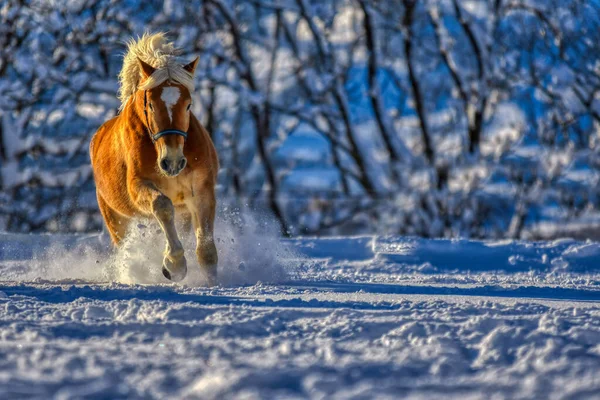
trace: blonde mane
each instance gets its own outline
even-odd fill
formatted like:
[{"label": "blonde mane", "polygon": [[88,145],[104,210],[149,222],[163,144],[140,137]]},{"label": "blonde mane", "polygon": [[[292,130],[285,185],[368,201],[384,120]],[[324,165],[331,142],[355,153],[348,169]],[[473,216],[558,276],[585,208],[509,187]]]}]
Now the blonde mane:
[{"label": "blonde mane", "polygon": [[[154,34],[144,33],[142,37],[136,40],[130,39],[127,44],[127,50],[124,56],[123,66],[119,76],[120,87],[118,96],[121,102],[120,108],[123,109],[128,100],[138,89],[145,90],[151,89],[163,83],[168,80],[175,81],[183,85],[192,93],[194,92],[194,83],[193,76],[190,72],[186,71],[176,58],[182,51],[176,48],[173,43],[167,42],[166,35],[163,31]],[[139,82],[142,78],[138,58],[155,68],[155,72],[143,82]]]}]

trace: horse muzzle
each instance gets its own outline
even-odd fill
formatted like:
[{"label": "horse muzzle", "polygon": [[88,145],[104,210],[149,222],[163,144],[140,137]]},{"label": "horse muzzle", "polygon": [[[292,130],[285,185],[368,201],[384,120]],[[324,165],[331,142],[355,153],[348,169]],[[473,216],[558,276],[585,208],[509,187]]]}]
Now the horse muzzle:
[{"label": "horse muzzle", "polygon": [[164,158],[159,161],[159,166],[162,172],[166,175],[172,177],[179,175],[185,168],[187,164],[187,161],[185,157],[175,159],[171,159],[167,157]]}]

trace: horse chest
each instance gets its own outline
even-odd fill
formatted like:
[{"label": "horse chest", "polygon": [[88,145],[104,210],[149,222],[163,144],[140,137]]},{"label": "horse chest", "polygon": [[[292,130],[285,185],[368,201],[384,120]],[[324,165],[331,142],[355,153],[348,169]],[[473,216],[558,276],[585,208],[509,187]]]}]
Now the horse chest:
[{"label": "horse chest", "polygon": [[193,196],[192,186],[190,181],[184,177],[177,177],[173,178],[167,178],[162,180],[160,184],[160,191],[172,201],[174,205],[181,205],[185,204],[186,200]]}]

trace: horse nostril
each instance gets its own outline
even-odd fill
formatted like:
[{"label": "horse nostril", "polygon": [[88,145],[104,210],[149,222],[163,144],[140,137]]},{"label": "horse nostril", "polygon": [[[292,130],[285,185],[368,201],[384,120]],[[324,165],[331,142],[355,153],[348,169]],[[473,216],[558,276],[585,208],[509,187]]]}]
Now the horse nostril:
[{"label": "horse nostril", "polygon": [[180,162],[179,165],[179,169],[180,171],[184,169],[187,163],[187,161],[184,157]]},{"label": "horse nostril", "polygon": [[167,159],[162,159],[160,163],[160,166],[162,170],[167,171],[169,170],[169,163]]}]

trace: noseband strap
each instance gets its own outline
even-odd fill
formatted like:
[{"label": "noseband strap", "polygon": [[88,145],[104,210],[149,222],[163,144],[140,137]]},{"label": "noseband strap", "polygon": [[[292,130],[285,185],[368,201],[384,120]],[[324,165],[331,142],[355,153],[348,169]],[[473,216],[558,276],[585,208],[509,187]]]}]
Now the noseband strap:
[{"label": "noseband strap", "polygon": [[160,138],[167,135],[177,135],[182,136],[186,141],[189,133],[176,129],[167,129],[154,134],[151,130],[149,123],[147,108],[147,95],[145,90],[144,92],[144,112],[146,120],[146,125],[151,137],[152,141],[155,142]]},{"label": "noseband strap", "polygon": [[157,141],[160,137],[168,135],[179,135],[187,139],[188,133],[180,130],[174,129],[167,129],[151,135],[153,142]]}]

